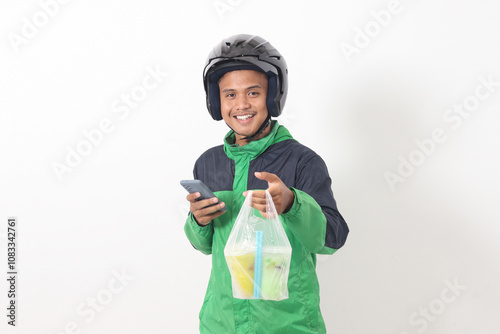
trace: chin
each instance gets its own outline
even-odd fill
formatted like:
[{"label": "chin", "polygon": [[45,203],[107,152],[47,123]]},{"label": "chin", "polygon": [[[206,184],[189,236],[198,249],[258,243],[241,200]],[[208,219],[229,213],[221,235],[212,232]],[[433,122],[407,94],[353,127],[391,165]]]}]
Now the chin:
[{"label": "chin", "polygon": [[[242,135],[244,136],[248,136],[252,134],[253,132],[251,131],[255,129],[250,129],[247,127],[242,127],[238,124],[233,125],[235,126],[231,126],[237,133]],[[255,130],[256,132],[256,129]]]}]

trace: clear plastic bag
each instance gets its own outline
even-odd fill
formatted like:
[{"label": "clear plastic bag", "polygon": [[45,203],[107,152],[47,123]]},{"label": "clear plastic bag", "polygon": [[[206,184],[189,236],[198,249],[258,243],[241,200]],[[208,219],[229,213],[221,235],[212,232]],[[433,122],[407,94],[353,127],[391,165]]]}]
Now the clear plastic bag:
[{"label": "clear plastic bag", "polygon": [[241,299],[283,300],[288,298],[288,290],[287,286],[292,249],[276,210],[270,194],[266,190],[266,213],[262,214],[250,206],[253,192],[249,191],[231,232],[224,250],[226,261],[231,274],[233,297]]}]

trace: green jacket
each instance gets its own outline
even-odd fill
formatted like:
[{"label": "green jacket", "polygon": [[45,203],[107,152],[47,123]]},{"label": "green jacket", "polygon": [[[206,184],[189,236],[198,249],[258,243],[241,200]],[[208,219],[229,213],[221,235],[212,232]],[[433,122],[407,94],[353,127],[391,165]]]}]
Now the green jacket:
[{"label": "green jacket", "polygon": [[[224,334],[229,333],[325,333],[326,329],[319,307],[319,286],[316,274],[316,254],[332,254],[344,244],[349,229],[337,209],[331,189],[331,182],[325,163],[316,153],[294,140],[287,129],[273,121],[273,128],[268,136],[243,146],[234,145],[234,134],[231,130],[225,138],[224,144],[208,150],[197,160],[194,170],[194,177],[203,181],[227,207],[228,211],[205,226],[199,226],[191,212],[185,224],[185,232],[192,245],[201,252],[212,256],[212,268],[207,290],[200,314],[200,333]],[[242,194],[245,190],[266,189],[268,183],[253,176],[255,171],[275,173],[294,193],[295,199],[291,209],[279,216],[292,247],[292,255],[288,282],[289,298],[281,301],[236,299],[232,297],[231,277],[224,256],[224,247],[245,198]]]}]

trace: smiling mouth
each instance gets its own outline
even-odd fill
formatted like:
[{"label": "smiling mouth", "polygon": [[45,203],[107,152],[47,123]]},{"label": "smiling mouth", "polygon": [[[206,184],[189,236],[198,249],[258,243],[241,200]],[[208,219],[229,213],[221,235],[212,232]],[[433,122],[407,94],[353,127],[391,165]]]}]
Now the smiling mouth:
[{"label": "smiling mouth", "polygon": [[255,116],[256,115],[250,114],[246,114],[248,115],[242,115],[234,116],[234,118],[238,119],[236,120],[244,121],[249,120]]}]

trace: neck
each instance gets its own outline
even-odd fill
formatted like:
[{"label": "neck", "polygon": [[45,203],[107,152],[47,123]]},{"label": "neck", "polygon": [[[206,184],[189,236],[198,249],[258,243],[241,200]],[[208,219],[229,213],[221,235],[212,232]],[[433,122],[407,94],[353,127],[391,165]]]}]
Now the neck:
[{"label": "neck", "polygon": [[269,125],[258,135],[257,135],[252,139],[245,139],[248,137],[239,135],[236,132],[235,135],[235,144],[237,144],[239,146],[243,146],[251,142],[251,141],[255,141],[260,139],[268,135],[271,131],[271,123],[269,123]]}]

